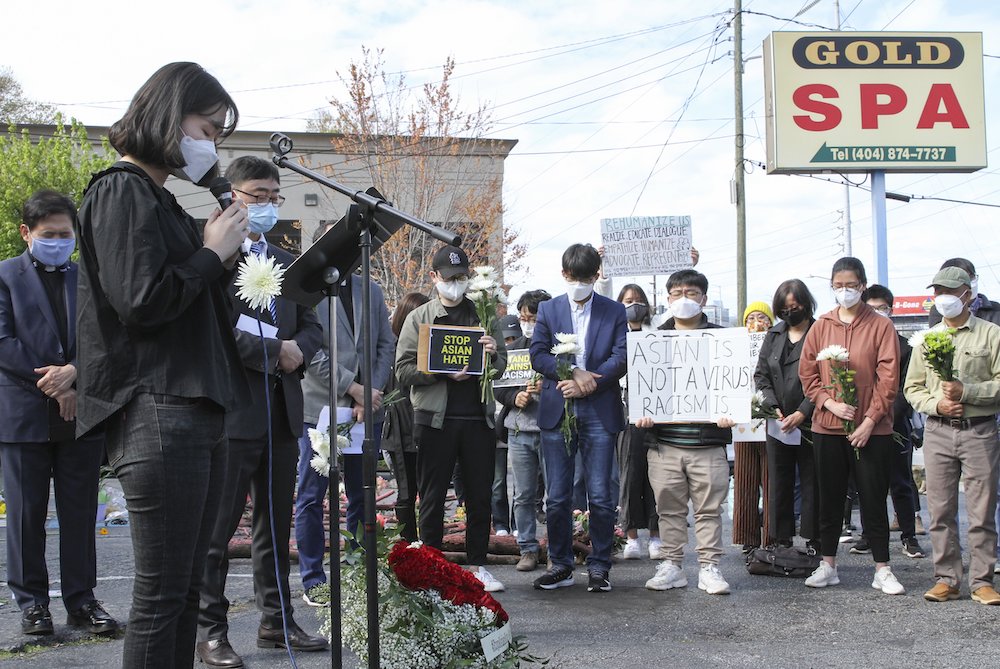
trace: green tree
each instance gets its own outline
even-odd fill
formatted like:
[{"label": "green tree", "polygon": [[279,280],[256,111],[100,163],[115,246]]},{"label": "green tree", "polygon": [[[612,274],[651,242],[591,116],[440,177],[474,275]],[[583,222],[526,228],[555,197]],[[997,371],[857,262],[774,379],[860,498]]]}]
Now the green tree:
[{"label": "green tree", "polygon": [[56,108],[48,104],[32,101],[24,96],[22,87],[8,67],[0,67],[0,123],[5,124],[17,123],[22,124],[46,124],[55,122],[57,112]]},{"label": "green tree", "polygon": [[104,137],[98,148],[90,141],[84,126],[73,119],[67,128],[57,113],[53,133],[45,136],[31,135],[27,129],[19,129],[11,124],[6,135],[0,135],[0,260],[23,253],[25,246],[18,231],[23,203],[37,190],[48,188],[67,195],[78,205],[92,174],[106,168],[114,162],[116,155]]}]

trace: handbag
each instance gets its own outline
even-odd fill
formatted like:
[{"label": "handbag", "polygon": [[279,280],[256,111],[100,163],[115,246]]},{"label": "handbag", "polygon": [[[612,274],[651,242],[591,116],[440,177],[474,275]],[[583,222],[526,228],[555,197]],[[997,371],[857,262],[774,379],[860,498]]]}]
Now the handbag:
[{"label": "handbag", "polygon": [[806,578],[819,566],[821,559],[819,555],[811,554],[794,547],[787,547],[774,545],[752,550],[746,557],[746,566],[749,574],[801,578]]}]

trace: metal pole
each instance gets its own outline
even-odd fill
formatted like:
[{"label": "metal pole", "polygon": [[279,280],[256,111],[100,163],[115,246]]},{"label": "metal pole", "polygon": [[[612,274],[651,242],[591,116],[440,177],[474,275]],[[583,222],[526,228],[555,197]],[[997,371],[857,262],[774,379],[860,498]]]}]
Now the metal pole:
[{"label": "metal pole", "polygon": [[[843,216],[845,235],[845,256],[853,256],[851,211],[850,194],[850,185],[845,183],[844,188],[844,203]],[[838,31],[842,29],[840,6],[839,0],[835,0],[836,25]]]},{"label": "metal pole", "polygon": [[743,105],[742,77],[743,73],[742,40],[742,0],[734,0],[734,71],[735,89],[734,93],[735,105],[735,150],[734,173],[736,202],[737,289],[738,313],[743,313],[747,304],[746,219],[745,196],[744,141]]},{"label": "metal pole", "polygon": [[888,286],[887,245],[885,172],[881,170],[872,170],[871,174],[871,197],[874,247],[873,249],[876,263],[876,273],[877,283]]},{"label": "metal pole", "polygon": [[330,467],[328,474],[328,511],[330,554],[330,575],[328,580],[330,590],[331,652],[331,668],[336,669],[342,668],[342,647],[340,543],[340,505],[339,487],[340,475],[338,458],[336,452],[337,430],[337,367],[336,363],[337,349],[337,315],[339,272],[334,268],[328,268],[323,278],[328,285],[327,292],[328,319],[329,379],[328,397],[330,419],[328,428],[331,442]]}]

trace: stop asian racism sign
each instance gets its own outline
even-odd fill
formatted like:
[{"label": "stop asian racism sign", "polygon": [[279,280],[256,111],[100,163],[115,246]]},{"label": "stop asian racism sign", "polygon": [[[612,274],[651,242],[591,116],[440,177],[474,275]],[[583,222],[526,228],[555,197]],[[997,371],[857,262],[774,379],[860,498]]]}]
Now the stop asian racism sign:
[{"label": "stop asian racism sign", "polygon": [[985,127],[982,33],[930,33],[774,32],[764,40],[764,50],[768,173],[895,171],[900,172],[970,172],[987,166]]}]

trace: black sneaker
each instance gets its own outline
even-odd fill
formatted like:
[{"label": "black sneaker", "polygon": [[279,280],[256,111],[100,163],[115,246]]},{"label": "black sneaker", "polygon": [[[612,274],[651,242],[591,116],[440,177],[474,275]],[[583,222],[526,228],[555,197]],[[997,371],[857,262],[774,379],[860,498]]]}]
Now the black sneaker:
[{"label": "black sneaker", "polygon": [[908,537],[903,539],[902,538],[903,552],[905,556],[912,558],[924,558],[925,554],[916,538],[914,537]]},{"label": "black sneaker", "polygon": [[610,581],[608,572],[600,571],[590,571],[588,575],[588,592],[610,592],[612,588]]},{"label": "black sneaker", "polygon": [[851,547],[849,552],[853,554],[867,554],[871,553],[871,549],[870,544],[866,537],[862,536],[855,544],[855,545]]},{"label": "black sneaker", "polygon": [[547,571],[533,582],[534,589],[551,590],[564,587],[570,587],[574,585],[574,577],[572,568],[564,567],[554,566]]}]

